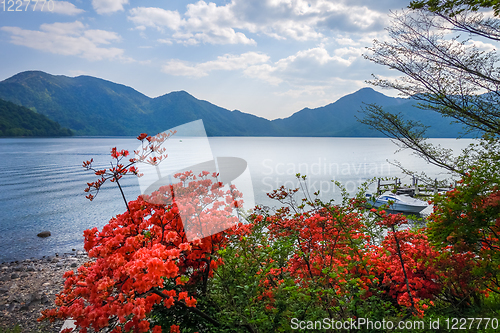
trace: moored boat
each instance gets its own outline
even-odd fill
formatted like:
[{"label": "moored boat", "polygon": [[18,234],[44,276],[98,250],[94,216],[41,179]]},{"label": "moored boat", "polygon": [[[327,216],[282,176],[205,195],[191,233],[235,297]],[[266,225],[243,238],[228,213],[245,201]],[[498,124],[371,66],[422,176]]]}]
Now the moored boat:
[{"label": "moored boat", "polygon": [[398,195],[390,193],[385,193],[376,198],[370,194],[366,194],[367,199],[367,203],[371,206],[377,208],[386,205],[388,210],[399,212],[408,213],[418,213],[428,207],[427,202],[414,198],[413,198],[408,195]]}]

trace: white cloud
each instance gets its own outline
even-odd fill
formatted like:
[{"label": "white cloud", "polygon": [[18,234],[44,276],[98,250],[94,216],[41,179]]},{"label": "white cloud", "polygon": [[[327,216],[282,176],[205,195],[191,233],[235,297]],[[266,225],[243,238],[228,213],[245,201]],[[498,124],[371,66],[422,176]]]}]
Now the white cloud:
[{"label": "white cloud", "polygon": [[196,4],[187,4],[187,10],[185,14],[186,18],[182,28],[193,35],[193,39],[199,42],[213,44],[247,44],[256,45],[255,41],[241,32],[237,32],[234,30],[242,28],[231,9],[231,5],[219,6],[213,3],[207,3],[199,0]]},{"label": "white cloud", "polygon": [[78,56],[89,60],[118,59],[124,61],[132,61],[132,59],[123,56],[123,49],[112,47],[101,47],[102,44],[106,45],[114,41],[118,41],[120,38],[116,33],[102,30],[89,30],[84,24],[79,21],[68,23],[41,24],[40,30],[27,30],[17,27],[1,27],[0,29],[11,34],[11,38],[10,42],[13,44],[24,46],[42,51],[56,54]]},{"label": "white cloud", "polygon": [[206,62],[198,66],[207,71],[218,70],[234,70],[247,68],[248,66],[260,63],[264,63],[269,60],[269,56],[260,53],[254,52],[249,52],[239,55],[234,55],[228,54],[218,57],[217,60]]},{"label": "white cloud", "polygon": [[465,44],[468,46],[472,46],[476,48],[480,51],[488,52],[495,51],[496,49],[495,45],[494,45],[490,43],[486,43],[481,41],[474,40],[470,40]]},{"label": "white cloud", "polygon": [[192,45],[200,43],[217,44],[246,44],[255,45],[256,43],[253,39],[249,39],[244,34],[240,32],[236,32],[232,29],[215,29],[210,31],[206,32],[197,33],[190,38],[186,39],[186,41],[182,44]]},{"label": "white cloud", "polygon": [[127,4],[130,2],[127,0],[92,0],[92,5],[95,11],[99,14],[110,14],[117,11],[122,11],[124,10],[123,5]]},{"label": "white cloud", "polygon": [[195,65],[191,65],[185,61],[177,60],[169,60],[162,68],[162,72],[172,75],[178,76],[201,77],[206,76],[209,74]]},{"label": "white cloud", "polygon": [[344,47],[336,49],[335,48],[334,54],[341,57],[349,56],[350,57],[355,57],[355,58],[359,57],[365,52],[365,48],[360,47],[354,48],[356,47]]},{"label": "white cloud", "polygon": [[148,27],[155,28],[160,31],[162,31],[164,27],[174,30],[179,28],[181,24],[181,19],[180,14],[176,11],[165,10],[160,8],[147,7],[138,7],[130,10],[128,18],[131,21],[139,27]]},{"label": "white cloud", "polygon": [[281,21],[277,21],[271,24],[267,27],[261,25],[257,30],[261,31],[271,37],[278,39],[284,39],[291,38],[300,41],[317,40],[323,37],[323,34],[316,29],[312,24],[306,23],[294,22],[290,20],[285,20]]},{"label": "white cloud", "polygon": [[73,4],[69,2],[65,1],[54,1],[54,8],[52,12],[60,14],[69,15],[76,15],[85,12],[83,9],[78,8]]},{"label": "white cloud", "polygon": [[[364,33],[372,31],[382,31],[387,19],[386,15],[365,6],[353,6],[327,0],[306,1],[302,0],[267,0],[259,1],[233,0],[229,3],[219,6],[214,3],[202,1],[186,5],[186,10],[182,15],[177,11],[170,11],[159,8],[145,7],[140,7],[132,9],[128,18],[140,29],[147,27],[154,28],[169,34],[178,42],[189,45],[202,43],[217,44],[257,44],[248,34],[263,34],[279,40],[290,39],[302,41],[320,40],[334,31]],[[163,31],[164,26],[174,31]]]},{"label": "white cloud", "polygon": [[178,42],[187,45],[193,45],[201,43],[216,44],[255,44],[254,40],[247,37],[244,33],[235,31],[233,24],[235,19],[227,6],[222,6],[218,7],[212,3],[207,4],[203,0],[195,4],[188,4],[186,13],[184,14],[185,18],[181,18],[180,12],[167,10],[161,8],[147,7],[139,7],[130,9],[128,19],[136,25],[136,28],[144,30],[147,27],[157,29],[158,31],[165,32],[165,28],[172,30],[172,38]]},{"label": "white cloud", "polygon": [[259,64],[250,66],[244,70],[245,75],[262,80],[272,85],[278,85],[284,82],[289,86],[294,87],[291,91],[297,92],[303,90],[303,86],[311,87],[316,86],[326,86],[333,80],[345,77],[359,77],[362,73],[366,74],[366,66],[360,65],[366,63],[361,54],[364,49],[360,48],[349,47],[337,49],[329,52],[323,44],[317,47],[299,51],[292,55],[278,60],[272,64],[268,63]]},{"label": "white cloud", "polygon": [[358,6],[338,4],[330,4],[327,10],[322,13],[318,21],[318,25],[334,30],[340,31],[355,32],[380,31],[387,25],[387,17],[386,13],[382,13],[371,9],[365,6]]},{"label": "white cloud", "polygon": [[171,40],[167,39],[158,39],[157,41],[162,44],[172,45],[174,43]]},{"label": "white cloud", "polygon": [[352,38],[346,37],[337,37],[336,39],[335,37],[335,42],[339,45],[351,45],[349,46],[359,45],[359,42],[355,42]]},{"label": "white cloud", "polygon": [[333,55],[335,56],[330,56],[327,50],[324,47],[320,46],[315,48],[314,48],[297,52],[296,54],[280,60],[276,64],[277,68],[281,69],[283,71],[287,71],[291,70],[296,71],[307,71],[311,69],[311,67],[322,67],[326,65],[344,66],[349,66],[353,60],[342,58],[341,56]]},{"label": "white cloud", "polygon": [[81,21],[76,21],[74,22],[69,22],[61,23],[57,22],[52,24],[41,24],[40,29],[50,34],[55,35],[80,35],[85,28],[85,26]]},{"label": "white cloud", "polygon": [[162,71],[168,74],[180,76],[200,77],[207,76],[209,72],[219,70],[229,71],[240,70],[244,70],[254,65],[267,62],[270,58],[266,55],[255,52],[249,52],[239,55],[225,54],[227,55],[220,56],[215,60],[197,64],[192,64],[179,60],[171,60],[162,67]]},{"label": "white cloud", "polygon": [[258,1],[234,0],[224,5],[218,6],[214,3],[202,1],[186,5],[186,10],[182,15],[177,11],[169,11],[158,8],[137,7],[131,10],[129,18],[138,27],[149,27],[161,30],[167,25],[172,31],[172,37],[180,43],[189,44],[207,43],[212,44],[257,44],[248,34],[263,34],[279,40],[290,39],[301,41],[320,40],[334,31],[353,33],[365,33],[373,31],[382,31],[387,19],[386,15],[365,6],[351,6],[329,0],[306,1],[302,0],[270,0]]},{"label": "white cloud", "polygon": [[284,82],[291,86],[322,86],[334,79],[346,76],[352,72],[356,74],[359,63],[362,59],[362,48],[346,47],[335,50],[329,53],[323,44],[317,47],[300,51],[287,57],[280,59],[274,63],[270,63],[270,56],[255,52],[249,52],[238,55],[228,54],[219,57],[215,60],[198,63],[191,63],[179,60],[170,60],[161,68],[164,73],[180,76],[197,77],[207,76],[212,71],[222,70],[227,71],[234,71],[241,70],[245,76],[264,81],[272,85],[277,86]]},{"label": "white cloud", "polygon": [[49,2],[45,1],[45,2],[41,1],[37,2],[29,2],[28,5],[31,4],[30,11],[37,11],[54,13],[73,16],[85,12],[83,9],[78,8],[73,4],[69,2],[65,1],[57,1],[53,0]]},{"label": "white cloud", "polygon": [[110,44],[112,40],[113,41],[119,41],[121,37],[114,32],[113,32],[101,30],[87,30],[84,32],[84,36],[91,41],[96,44]]},{"label": "white cloud", "polygon": [[260,65],[254,65],[250,66],[244,70],[244,74],[252,78],[256,78],[264,81],[276,86],[284,81],[280,78],[273,75],[277,68],[271,65],[267,64],[262,64]]}]

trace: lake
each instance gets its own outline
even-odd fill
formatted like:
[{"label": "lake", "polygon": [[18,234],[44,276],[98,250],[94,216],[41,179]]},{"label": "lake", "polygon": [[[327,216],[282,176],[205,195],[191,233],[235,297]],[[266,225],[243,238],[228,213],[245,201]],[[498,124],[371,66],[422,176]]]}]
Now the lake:
[{"label": "lake", "polygon": [[[139,143],[135,138],[113,137],[74,137],[70,138],[12,138],[0,139],[0,169],[2,177],[0,196],[0,262],[42,257],[83,248],[83,231],[95,226],[101,229],[111,217],[125,211],[125,205],[115,184],[106,183],[94,201],[86,200],[84,190],[86,183],[96,180],[97,176],[82,167],[82,162],[94,158],[96,168],[109,166],[111,148],[135,150]],[[352,195],[361,183],[374,177],[402,177],[401,171],[387,161],[397,160],[406,167],[441,179],[446,177],[443,171],[433,166],[405,151],[395,154],[397,147],[389,139],[381,138],[280,138],[258,137],[211,137],[209,141],[212,155],[216,157],[238,157],[247,161],[256,204],[277,206],[277,202],[270,200],[265,194],[282,185],[297,188],[296,173],[306,174],[310,194],[320,189],[322,199],[340,199],[340,192],[330,180],[340,181]],[[134,200],[140,193],[137,177],[131,176],[123,179],[123,189],[128,200]],[[473,141],[469,139],[434,139],[430,141],[452,149],[457,153]],[[36,236],[40,231],[49,230],[53,236],[43,239]],[[410,177],[406,176],[402,182],[411,183]]]}]

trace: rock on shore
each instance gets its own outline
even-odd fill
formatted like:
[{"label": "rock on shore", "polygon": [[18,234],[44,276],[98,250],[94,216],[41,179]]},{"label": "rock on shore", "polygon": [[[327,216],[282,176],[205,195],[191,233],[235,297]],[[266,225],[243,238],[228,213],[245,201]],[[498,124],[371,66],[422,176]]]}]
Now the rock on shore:
[{"label": "rock on shore", "polygon": [[47,321],[42,323],[36,322],[42,310],[54,307],[55,295],[63,289],[64,282],[63,275],[65,271],[75,270],[89,259],[86,252],[80,251],[75,251],[68,254],[37,259],[27,259],[22,261],[0,264],[0,327],[12,327],[18,323],[23,333],[34,332],[47,333],[58,332],[63,325],[63,321],[51,323]]},{"label": "rock on shore", "polygon": [[38,237],[45,238],[51,236],[51,232],[49,231],[42,231],[44,232],[39,232],[41,233],[37,234]]}]

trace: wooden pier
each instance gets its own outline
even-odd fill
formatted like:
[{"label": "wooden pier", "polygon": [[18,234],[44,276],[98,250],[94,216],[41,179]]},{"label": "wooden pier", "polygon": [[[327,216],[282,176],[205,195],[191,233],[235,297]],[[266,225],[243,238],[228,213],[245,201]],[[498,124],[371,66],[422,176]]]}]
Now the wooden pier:
[{"label": "wooden pier", "polygon": [[[435,178],[434,184],[430,185],[426,184],[420,185],[418,183],[418,178],[413,177],[411,185],[402,185],[401,179],[397,178],[391,181],[384,182],[380,179],[378,179],[377,186],[377,196],[383,193],[388,191],[392,192],[396,194],[406,194],[412,197],[416,196],[419,197],[427,197],[432,196],[440,192],[445,192],[451,189],[454,186],[450,185],[449,187],[442,187],[438,186],[438,182]],[[454,185],[456,187],[456,181]]]}]

